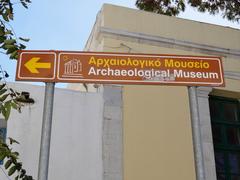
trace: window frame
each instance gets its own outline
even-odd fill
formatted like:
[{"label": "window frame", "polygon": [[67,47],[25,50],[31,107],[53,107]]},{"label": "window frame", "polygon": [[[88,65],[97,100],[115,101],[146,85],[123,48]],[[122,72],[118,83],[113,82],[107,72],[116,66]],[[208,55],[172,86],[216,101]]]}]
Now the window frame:
[{"label": "window frame", "polygon": [[[210,117],[211,119],[212,133],[214,133],[213,130],[213,126],[216,125],[220,126],[220,138],[222,139],[221,143],[217,144],[213,141],[214,151],[215,155],[215,164],[216,162],[216,153],[218,152],[223,153],[224,157],[224,171],[223,173],[219,172],[217,172],[217,165],[216,167],[216,171],[217,175],[224,174],[226,178],[226,180],[232,180],[231,177],[235,175],[240,177],[240,166],[239,168],[239,172],[237,173],[233,173],[231,172],[229,155],[232,153],[239,153],[239,157],[240,155],[240,141],[238,145],[233,144],[229,144],[228,139],[227,132],[227,128],[231,127],[236,128],[238,129],[240,134],[240,104],[238,100],[239,99],[228,98],[210,95],[209,98]],[[237,121],[228,121],[224,116],[224,103],[225,105],[228,103],[233,104],[236,106],[237,114]],[[218,104],[215,107],[219,108],[220,115],[217,117],[220,119],[216,119],[216,117],[213,117],[211,113],[211,104],[213,101]],[[213,140],[214,140],[214,134],[212,134],[213,136]]]}]

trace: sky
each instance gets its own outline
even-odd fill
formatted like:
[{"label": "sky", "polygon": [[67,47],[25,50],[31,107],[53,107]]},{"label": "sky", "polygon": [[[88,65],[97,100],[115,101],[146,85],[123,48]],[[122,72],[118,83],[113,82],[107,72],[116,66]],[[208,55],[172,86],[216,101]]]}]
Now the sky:
[{"label": "sky", "polygon": [[[30,4],[28,9],[23,8],[20,4],[16,3],[14,6],[15,18],[11,25],[18,37],[23,37],[30,38],[30,42],[26,43],[28,50],[67,50],[82,51],[89,36],[97,15],[103,4],[106,3],[113,4],[136,9],[135,4],[135,0],[91,0],[87,1],[77,0],[32,0],[32,3]],[[231,27],[240,29],[240,23],[232,23],[221,18],[221,16],[213,16],[206,14],[200,13],[187,6],[187,10],[178,17],[188,19]],[[0,54],[0,59],[2,68],[7,71],[10,76],[7,81],[15,81],[16,61],[12,60],[9,60],[7,56]],[[58,87],[65,87],[65,85],[59,82]],[[45,85],[42,83],[36,83],[39,85]]]}]

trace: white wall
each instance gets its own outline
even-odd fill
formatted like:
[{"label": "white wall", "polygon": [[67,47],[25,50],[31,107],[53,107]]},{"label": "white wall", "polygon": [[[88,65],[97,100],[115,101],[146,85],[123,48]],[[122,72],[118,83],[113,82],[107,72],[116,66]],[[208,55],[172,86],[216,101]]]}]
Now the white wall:
[{"label": "white wall", "polygon": [[[49,180],[102,180],[102,132],[103,110],[103,98],[102,93],[85,93],[64,89],[56,89],[55,92],[51,147],[49,173]],[[16,146],[18,151],[20,152],[24,168],[26,168],[28,173],[32,175],[37,179],[37,172],[39,153],[42,117],[44,94],[44,87],[25,84],[13,84],[14,88],[20,91],[26,91],[31,92],[31,97],[35,99],[35,104],[23,108],[21,114],[16,113],[12,113],[8,125],[8,136],[12,137],[19,141],[21,144]],[[7,180],[6,177],[0,169],[0,180]]]}]

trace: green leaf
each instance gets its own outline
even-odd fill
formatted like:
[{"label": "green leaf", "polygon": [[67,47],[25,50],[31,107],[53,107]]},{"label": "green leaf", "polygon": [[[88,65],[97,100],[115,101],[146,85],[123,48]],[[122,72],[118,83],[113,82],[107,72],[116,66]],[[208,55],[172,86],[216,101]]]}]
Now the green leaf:
[{"label": "green leaf", "polygon": [[26,172],[26,170],[22,169],[21,171],[20,178],[24,178],[22,177],[25,176]]},{"label": "green leaf", "polygon": [[12,105],[11,104],[11,100],[9,100],[5,102],[5,107]]},{"label": "green leaf", "polygon": [[19,97],[20,93],[16,91],[15,93],[16,93]]},{"label": "green leaf", "polygon": [[3,44],[1,47],[2,49],[7,50],[6,44]]},{"label": "green leaf", "polygon": [[6,110],[3,106],[3,108],[1,108],[2,114],[3,115],[5,120],[7,120],[6,117]]},{"label": "green leaf", "polygon": [[[18,106],[16,110],[20,113],[21,113],[21,104],[15,99],[14,98],[12,103],[14,103]],[[14,106],[13,108],[15,109]],[[1,107],[0,109],[1,111]]]},{"label": "green leaf", "polygon": [[5,36],[0,36],[0,44],[3,43],[6,38]]},{"label": "green leaf", "polygon": [[11,109],[11,103],[6,103],[8,104],[5,103],[6,110],[5,119],[8,120],[10,115]]},{"label": "green leaf", "polygon": [[12,160],[15,165],[17,162],[18,156],[16,156],[16,155],[12,153],[8,156],[11,157]]},{"label": "green leaf", "polygon": [[5,166],[4,164],[5,169],[7,169],[11,166],[12,162],[13,161],[9,160],[5,163]]},{"label": "green leaf", "polygon": [[0,151],[1,152],[0,157],[0,161],[3,161],[5,159],[6,155],[7,154],[3,153]]},{"label": "green leaf", "polygon": [[9,40],[5,40],[4,43],[4,44],[8,45],[16,43],[16,40],[14,39],[7,39]]},{"label": "green leaf", "polygon": [[12,45],[8,45],[12,47],[10,48],[8,48],[7,52],[5,53],[10,54],[16,51],[17,50],[18,50],[16,46]]},{"label": "green leaf", "polygon": [[[0,90],[2,90],[6,85],[6,83],[4,83],[0,85]],[[0,93],[0,95],[1,95],[1,94]]]},{"label": "green leaf", "polygon": [[25,49],[27,47],[25,45],[21,44],[20,45],[20,49]]},{"label": "green leaf", "polygon": [[8,49],[16,47],[15,45],[11,44],[7,44],[3,46]]},{"label": "green leaf", "polygon": [[27,175],[22,179],[25,180],[33,180],[32,176],[27,176]]},{"label": "green leaf", "polygon": [[27,3],[22,0],[20,0],[21,4],[27,9],[28,8]]},{"label": "green leaf", "polygon": [[[1,89],[0,92],[0,96],[4,94],[7,90],[8,89]],[[3,88],[4,88],[4,87],[3,86]]]},{"label": "green leaf", "polygon": [[5,101],[9,94],[6,94],[0,97],[0,102],[1,102]]},{"label": "green leaf", "polygon": [[20,40],[27,42],[29,42],[30,39],[29,38],[25,38],[19,37]]},{"label": "green leaf", "polygon": [[14,51],[10,56],[10,59],[18,59],[18,50]]},{"label": "green leaf", "polygon": [[32,176],[28,176],[28,180],[33,180],[33,177]]},{"label": "green leaf", "polygon": [[8,17],[9,17],[9,19],[13,20],[13,14],[11,12]]},{"label": "green leaf", "polygon": [[16,102],[11,102],[12,109],[13,108],[16,110],[20,109],[19,108],[18,104],[14,103]]},{"label": "green leaf", "polygon": [[0,27],[0,36],[4,36],[5,34],[4,27]]},{"label": "green leaf", "polygon": [[18,180],[19,178],[19,176],[17,176],[16,175],[15,180]]},{"label": "green leaf", "polygon": [[16,166],[12,166],[9,171],[8,174],[10,176],[14,174],[16,170]]},{"label": "green leaf", "polygon": [[9,88],[10,91],[15,94],[15,91],[11,88]]},{"label": "green leaf", "polygon": [[5,143],[0,144],[2,145],[2,148],[3,146],[7,154],[10,152],[7,152],[9,149],[7,144]]},{"label": "green leaf", "polygon": [[11,12],[9,8],[5,8],[7,14],[9,15]]},{"label": "green leaf", "polygon": [[9,21],[8,16],[8,14],[7,13],[3,13],[2,16],[4,20],[8,22]]},{"label": "green leaf", "polygon": [[9,101],[5,103],[2,109],[2,113],[6,121],[8,120],[10,115],[11,109],[11,104]]},{"label": "green leaf", "polygon": [[[19,144],[19,142],[14,139],[10,137],[9,136],[10,144],[17,143],[15,144]],[[16,152],[14,153],[18,156],[20,154]]]},{"label": "green leaf", "polygon": [[[18,154],[20,153],[16,152],[11,153],[17,157],[20,155]],[[19,144],[16,140],[14,141]]]},{"label": "green leaf", "polygon": [[11,30],[7,30],[6,32],[5,30],[5,35],[13,35],[13,34]]},{"label": "green leaf", "polygon": [[22,168],[22,164],[23,163],[19,162],[15,165],[17,166],[17,170],[20,171]]}]

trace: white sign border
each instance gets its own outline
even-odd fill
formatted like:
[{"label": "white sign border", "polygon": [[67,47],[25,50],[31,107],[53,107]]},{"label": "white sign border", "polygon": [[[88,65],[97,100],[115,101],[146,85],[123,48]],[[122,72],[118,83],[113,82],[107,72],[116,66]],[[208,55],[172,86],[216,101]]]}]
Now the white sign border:
[{"label": "white sign border", "polygon": [[[27,51],[25,52],[21,52],[18,64],[18,71],[17,78],[21,79],[25,80],[23,79],[32,80],[40,80],[44,79],[49,80],[54,80],[56,77],[56,67],[57,57],[57,53],[55,52],[45,52],[33,51],[35,52],[31,51]],[[20,74],[21,72],[21,67],[25,65],[22,64],[22,55],[24,54],[53,54],[54,56],[54,68],[53,77],[48,78],[44,77],[32,77],[26,76],[28,77],[24,76],[23,78]]]},{"label": "white sign border", "polygon": [[65,78],[61,78],[60,75],[60,57],[62,54],[66,54],[66,55],[70,54],[75,55],[82,55],[80,54],[89,55],[98,55],[107,56],[105,55],[112,56],[132,56],[137,57],[135,56],[144,57],[148,57],[171,58],[175,58],[193,59],[199,59],[199,58],[207,60],[217,60],[220,68],[221,82],[217,83],[209,82],[210,83],[204,82],[180,82],[172,81],[174,82],[168,81],[157,81],[145,80],[147,81],[139,80],[110,80],[90,79],[82,79],[83,82],[82,83],[84,83],[84,81],[89,82],[104,82],[108,83],[109,82],[113,82],[112,84],[114,84],[114,82],[118,83],[118,82],[122,82],[127,84],[133,82],[131,83],[154,84],[162,84],[160,83],[167,84],[190,84],[188,85],[199,84],[208,85],[212,86],[217,85],[219,86],[224,84],[224,79],[221,62],[220,58],[215,57],[189,56],[175,56],[169,55],[171,56],[157,55],[151,55],[139,54],[141,55],[135,54],[124,54],[104,53],[99,53],[93,52],[95,53],[83,52],[78,52],[80,53],[74,52],[60,52],[58,55],[58,61],[59,59],[57,70],[57,79],[58,79],[63,82],[65,80],[69,81],[73,81],[73,83],[80,83],[75,81],[81,81],[81,79]]}]

